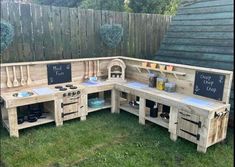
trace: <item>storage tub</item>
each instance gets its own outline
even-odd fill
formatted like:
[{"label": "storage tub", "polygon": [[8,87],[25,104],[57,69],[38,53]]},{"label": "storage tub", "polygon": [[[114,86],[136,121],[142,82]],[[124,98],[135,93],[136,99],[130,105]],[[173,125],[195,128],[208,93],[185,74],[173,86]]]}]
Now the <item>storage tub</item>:
[{"label": "storage tub", "polygon": [[98,108],[104,106],[105,100],[101,98],[91,98],[93,99],[89,99],[88,102],[88,106],[92,108]]}]

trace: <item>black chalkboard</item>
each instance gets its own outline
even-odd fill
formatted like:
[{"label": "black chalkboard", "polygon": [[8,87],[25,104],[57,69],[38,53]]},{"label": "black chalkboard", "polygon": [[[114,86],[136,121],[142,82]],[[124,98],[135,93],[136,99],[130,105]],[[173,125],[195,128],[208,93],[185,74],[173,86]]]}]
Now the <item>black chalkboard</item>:
[{"label": "black chalkboard", "polygon": [[194,87],[194,94],[218,100],[222,101],[224,88],[225,76],[226,75],[221,75],[219,74],[196,71]]},{"label": "black chalkboard", "polygon": [[61,64],[48,64],[47,67],[48,84],[48,85],[62,83],[69,82],[73,81],[71,79],[71,64],[69,63],[65,63]]}]

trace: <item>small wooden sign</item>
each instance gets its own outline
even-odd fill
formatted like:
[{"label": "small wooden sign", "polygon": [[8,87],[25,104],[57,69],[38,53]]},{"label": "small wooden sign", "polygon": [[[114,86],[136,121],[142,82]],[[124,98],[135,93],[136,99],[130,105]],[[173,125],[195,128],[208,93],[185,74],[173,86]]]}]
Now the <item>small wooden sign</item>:
[{"label": "small wooden sign", "polygon": [[217,100],[222,101],[223,97],[224,85],[225,79],[225,75],[217,74],[213,73],[209,73],[200,71],[196,71],[194,86],[194,94],[210,98]]},{"label": "small wooden sign", "polygon": [[48,64],[47,67],[48,84],[48,85],[62,83],[70,82],[72,81],[71,70],[71,64],[69,63],[65,63],[61,64]]}]

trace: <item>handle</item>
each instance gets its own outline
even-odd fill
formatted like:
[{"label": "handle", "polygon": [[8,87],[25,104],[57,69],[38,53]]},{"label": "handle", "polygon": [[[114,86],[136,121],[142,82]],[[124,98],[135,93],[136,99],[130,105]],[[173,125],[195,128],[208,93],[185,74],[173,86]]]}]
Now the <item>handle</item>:
[{"label": "handle", "polygon": [[227,115],[228,111],[229,112],[227,108],[226,107],[225,111],[221,112],[215,112],[215,116],[213,117],[217,118],[222,117],[226,115]]},{"label": "handle", "polygon": [[184,112],[178,112],[181,114],[185,116],[191,117],[190,116],[192,115],[186,114],[182,113]]}]

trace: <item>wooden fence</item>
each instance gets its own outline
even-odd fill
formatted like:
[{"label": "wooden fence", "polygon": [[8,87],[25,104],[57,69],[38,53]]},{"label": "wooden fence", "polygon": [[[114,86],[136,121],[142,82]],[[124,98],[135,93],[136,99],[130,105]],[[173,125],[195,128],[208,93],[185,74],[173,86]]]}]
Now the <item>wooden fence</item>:
[{"label": "wooden fence", "polygon": [[[138,14],[122,12],[106,11],[87,10],[76,8],[72,8],[44,6],[33,4],[10,3],[2,2],[1,5],[1,17],[9,22],[14,26],[15,34],[14,40],[8,48],[2,54],[2,62],[38,61],[42,60],[65,59],[84,57],[115,56],[118,55],[142,58],[156,54],[164,35],[171,20],[171,16],[167,16],[151,14]],[[113,49],[108,48],[100,39],[99,32],[100,26],[107,23],[121,24],[124,30],[124,34],[121,42],[117,48]]]}]

